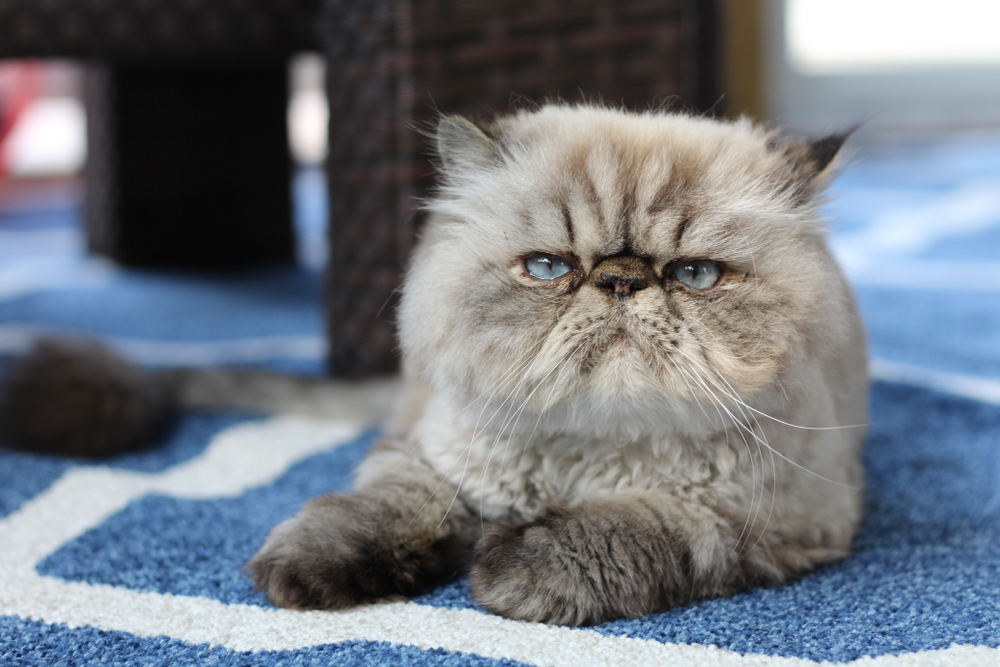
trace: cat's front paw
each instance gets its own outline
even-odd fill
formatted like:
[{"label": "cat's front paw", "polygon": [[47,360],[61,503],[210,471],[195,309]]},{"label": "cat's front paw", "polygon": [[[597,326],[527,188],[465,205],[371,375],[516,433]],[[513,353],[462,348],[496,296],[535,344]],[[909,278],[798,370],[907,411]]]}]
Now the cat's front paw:
[{"label": "cat's front paw", "polygon": [[470,573],[470,584],[474,599],[490,611],[514,619],[569,625],[590,625],[607,620],[615,615],[609,609],[593,556],[587,548],[588,536],[584,526],[575,521],[570,510],[555,507],[533,521],[514,527],[503,524],[494,524],[477,544]]},{"label": "cat's front paw", "polygon": [[385,567],[377,567],[369,557],[380,537],[372,531],[372,522],[355,498],[348,495],[332,494],[313,500],[297,515],[274,528],[262,547],[247,565],[258,590],[263,590],[276,606],[300,609],[332,609],[350,607],[363,602],[388,596],[395,592]]},{"label": "cat's front paw", "polygon": [[456,537],[443,530],[413,529],[418,524],[403,510],[382,499],[353,494],[328,494],[312,501],[296,516],[277,526],[247,566],[259,590],[265,591],[272,602],[278,606],[302,609],[338,609],[372,601],[416,595],[432,584],[455,573],[465,561],[465,545]]}]

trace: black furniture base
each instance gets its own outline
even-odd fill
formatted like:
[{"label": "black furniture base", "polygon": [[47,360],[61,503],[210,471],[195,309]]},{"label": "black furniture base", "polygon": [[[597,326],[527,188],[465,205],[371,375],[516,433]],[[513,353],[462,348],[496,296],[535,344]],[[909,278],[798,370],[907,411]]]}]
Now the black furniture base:
[{"label": "black furniture base", "polygon": [[283,60],[261,62],[101,64],[88,67],[85,86],[89,138],[85,212],[89,249],[127,265],[149,267],[221,267],[253,263],[290,261],[295,257],[291,210],[291,164],[286,131],[287,67]]}]

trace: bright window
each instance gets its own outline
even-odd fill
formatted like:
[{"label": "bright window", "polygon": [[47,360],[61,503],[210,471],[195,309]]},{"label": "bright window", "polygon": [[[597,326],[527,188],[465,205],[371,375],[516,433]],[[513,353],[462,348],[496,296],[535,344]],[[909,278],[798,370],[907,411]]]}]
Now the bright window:
[{"label": "bright window", "polygon": [[807,75],[896,71],[939,66],[1000,64],[1000,0],[831,0],[786,0],[785,41],[790,67]]}]

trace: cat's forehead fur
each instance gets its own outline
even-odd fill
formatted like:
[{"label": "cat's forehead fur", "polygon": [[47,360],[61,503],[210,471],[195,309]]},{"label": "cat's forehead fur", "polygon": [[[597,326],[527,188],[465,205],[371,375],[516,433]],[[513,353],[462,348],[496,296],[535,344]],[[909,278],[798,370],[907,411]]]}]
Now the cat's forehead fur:
[{"label": "cat's forehead fur", "polygon": [[650,159],[676,161],[698,168],[707,166],[720,158],[720,151],[724,151],[726,161],[753,169],[767,152],[767,132],[759,130],[747,121],[727,122],[680,114],[659,113],[629,114],[601,107],[573,107],[549,106],[533,112],[523,112],[498,120],[496,125],[510,143],[520,142],[552,156],[562,154],[572,159],[585,160],[592,151],[607,151],[606,159],[621,159],[620,166],[637,168]]},{"label": "cat's forehead fur", "polygon": [[652,257],[717,255],[719,259],[750,261],[746,233],[757,234],[761,243],[793,233],[820,232],[816,217],[802,214],[815,191],[825,184],[805,149],[747,121],[726,122],[684,115],[661,113],[631,114],[599,107],[550,106],[501,119],[490,129],[498,144],[496,156],[453,166],[444,173],[452,188],[443,188],[443,197],[431,205],[436,211],[449,212],[448,202],[458,200],[464,209],[491,221],[490,234],[498,235],[498,224],[527,248],[555,252],[573,250],[586,265],[595,257],[626,253]]}]

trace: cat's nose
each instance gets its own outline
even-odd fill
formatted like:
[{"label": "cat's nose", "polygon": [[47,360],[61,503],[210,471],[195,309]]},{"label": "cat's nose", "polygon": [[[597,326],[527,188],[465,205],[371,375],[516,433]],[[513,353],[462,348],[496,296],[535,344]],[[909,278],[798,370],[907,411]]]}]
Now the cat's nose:
[{"label": "cat's nose", "polygon": [[591,272],[591,279],[595,287],[607,291],[609,296],[613,296],[619,299],[629,298],[635,293],[650,286],[655,280],[655,274],[646,260],[633,256],[619,256],[606,259],[598,264]]}]

